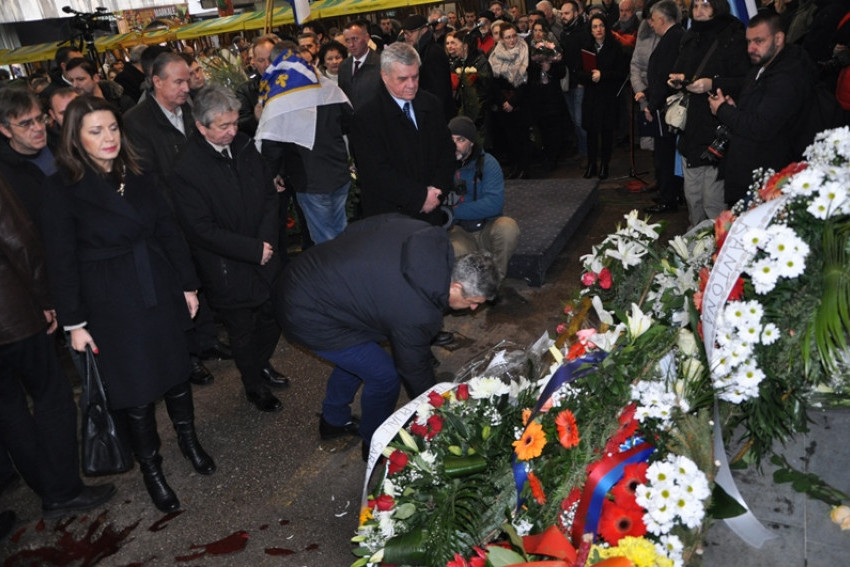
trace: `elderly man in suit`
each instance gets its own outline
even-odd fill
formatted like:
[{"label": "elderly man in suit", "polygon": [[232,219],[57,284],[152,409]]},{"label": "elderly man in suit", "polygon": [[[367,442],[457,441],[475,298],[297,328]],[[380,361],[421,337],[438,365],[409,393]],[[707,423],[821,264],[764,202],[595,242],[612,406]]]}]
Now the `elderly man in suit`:
[{"label": "elderly man in suit", "polygon": [[209,85],[200,91],[195,101],[196,131],[178,157],[168,181],[173,191],[175,207],[195,259],[208,300],[218,313],[229,333],[235,362],[240,371],[248,401],[262,412],[280,411],[281,404],[264,383],[263,369],[273,353],[281,333],[271,312],[271,286],[281,269],[279,256],[274,249],[278,241],[277,195],[270,176],[265,174],[262,160],[251,139],[237,130],[240,102],[232,92],[220,85]]},{"label": "elderly man in suit", "polygon": [[341,64],[339,70],[339,86],[349,98],[355,111],[377,94],[380,81],[380,56],[369,48],[369,22],[362,20],[354,20],[345,25],[343,32],[346,45],[349,51],[349,55]]},{"label": "elderly man in suit", "polygon": [[445,121],[442,106],[435,96],[419,89],[420,57],[412,46],[398,42],[386,47],[381,56],[381,84],[375,97],[355,112],[350,138],[361,181],[363,211],[365,216],[394,212],[428,221],[432,224],[441,224],[445,221],[439,207],[442,195],[452,187],[455,164],[454,145]]}]

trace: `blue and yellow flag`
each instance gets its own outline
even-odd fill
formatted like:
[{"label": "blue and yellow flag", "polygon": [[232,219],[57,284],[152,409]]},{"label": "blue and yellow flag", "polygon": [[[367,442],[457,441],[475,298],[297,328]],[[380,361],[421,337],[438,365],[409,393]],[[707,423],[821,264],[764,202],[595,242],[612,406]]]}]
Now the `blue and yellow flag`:
[{"label": "blue and yellow flag", "polygon": [[264,74],[260,84],[260,101],[264,105],[255,136],[258,148],[262,140],[269,140],[294,143],[311,150],[315,142],[317,107],[330,104],[349,103],[347,97],[337,85],[321,76],[312,66],[291,50],[284,50],[274,61]]}]

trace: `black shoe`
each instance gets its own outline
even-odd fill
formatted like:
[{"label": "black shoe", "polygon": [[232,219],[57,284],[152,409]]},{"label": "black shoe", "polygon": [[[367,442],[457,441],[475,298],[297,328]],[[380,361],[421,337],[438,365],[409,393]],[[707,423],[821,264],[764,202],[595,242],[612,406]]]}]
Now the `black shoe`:
[{"label": "black shoe", "polygon": [[320,422],[319,429],[321,440],[331,440],[348,435],[357,436],[359,435],[359,418],[353,417],[345,424],[341,426],[336,426],[329,423],[320,415]]},{"label": "black shoe", "polygon": [[192,364],[192,368],[189,380],[192,384],[199,385],[209,385],[214,381],[214,377],[198,358],[193,357],[191,358]]},{"label": "black shoe", "polygon": [[249,402],[253,404],[259,411],[270,413],[280,411],[282,408],[282,404],[278,398],[277,398],[267,390],[263,390],[258,392],[248,392],[246,396]]},{"label": "black shoe", "polygon": [[44,517],[49,519],[56,518],[77,512],[86,511],[98,507],[110,500],[116,492],[115,484],[109,483],[91,486],[85,485],[78,496],[69,500],[63,502],[47,503],[43,503],[42,508]]},{"label": "black shoe", "polygon": [[269,363],[262,371],[263,380],[268,385],[274,387],[288,387],[290,384],[290,379],[286,376],[275,369]]},{"label": "black shoe", "polygon": [[673,204],[662,203],[652,206],[644,207],[645,212],[653,214],[671,212],[677,212],[677,205]]},{"label": "black shoe", "polygon": [[14,512],[10,510],[0,512],[0,541],[2,541],[13,529],[16,518],[16,516]]},{"label": "black shoe", "polygon": [[223,343],[217,341],[213,346],[202,351],[199,356],[201,360],[228,360],[233,358],[231,348]]},{"label": "black shoe", "polygon": [[597,175],[597,167],[595,163],[593,164],[589,164],[583,176],[584,178],[588,179],[593,177]]},{"label": "black shoe", "polygon": [[603,164],[600,166],[598,178],[601,180],[607,179],[609,175],[609,171],[608,166],[607,164]]},{"label": "black shoe", "polygon": [[445,331],[441,331],[432,339],[431,344],[435,346],[443,346],[451,344],[454,340],[454,334],[451,332]]}]

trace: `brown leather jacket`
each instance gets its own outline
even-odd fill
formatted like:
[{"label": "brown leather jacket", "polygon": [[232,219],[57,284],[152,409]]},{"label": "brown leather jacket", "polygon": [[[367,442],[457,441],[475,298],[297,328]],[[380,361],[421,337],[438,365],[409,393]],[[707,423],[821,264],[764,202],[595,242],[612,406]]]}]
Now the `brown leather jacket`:
[{"label": "brown leather jacket", "polygon": [[51,308],[41,241],[25,209],[5,180],[0,179],[0,346],[27,338],[47,328],[44,310]]}]

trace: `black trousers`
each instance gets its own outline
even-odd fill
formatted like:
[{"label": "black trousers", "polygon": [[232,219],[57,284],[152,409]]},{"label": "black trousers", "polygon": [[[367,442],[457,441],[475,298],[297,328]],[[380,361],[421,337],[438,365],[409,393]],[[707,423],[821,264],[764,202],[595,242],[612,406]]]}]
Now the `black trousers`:
[{"label": "black trousers", "polygon": [[233,309],[222,308],[217,311],[229,333],[234,361],[240,372],[246,393],[262,391],[265,387],[261,372],[272,356],[280,337],[281,331],[274,317],[271,300],[267,300],[259,306]]},{"label": "black trousers", "polygon": [[665,205],[675,205],[677,198],[677,186],[675,180],[675,170],[676,136],[654,137],[654,146],[653,159],[657,180],[657,184],[659,191],[659,203]]},{"label": "black trousers", "polygon": [[[53,337],[42,331],[30,337],[0,346],[0,438],[22,477],[42,498],[44,502],[63,502],[78,496],[83,487],[79,474],[79,457],[77,439],[77,410],[70,384],[58,360]],[[27,395],[32,399],[33,411],[28,410]]]}]

